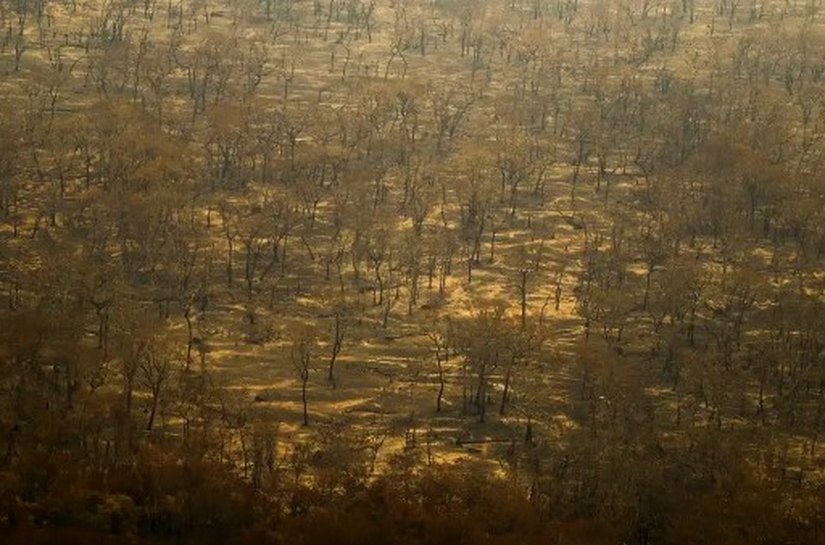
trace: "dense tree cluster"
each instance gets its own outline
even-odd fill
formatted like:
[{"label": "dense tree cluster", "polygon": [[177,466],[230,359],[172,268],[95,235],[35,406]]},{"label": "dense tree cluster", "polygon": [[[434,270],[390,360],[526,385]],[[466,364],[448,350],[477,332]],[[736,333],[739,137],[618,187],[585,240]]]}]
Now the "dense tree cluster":
[{"label": "dense tree cluster", "polygon": [[[0,4],[0,364],[0,529],[14,542],[85,542],[127,535],[154,541],[342,542],[433,543],[817,543],[825,530],[821,436],[825,421],[825,13],[818,0],[312,0],[142,0],[2,0]],[[367,424],[324,413],[319,398],[346,395],[348,374],[360,365],[390,380],[374,398],[403,397],[403,410],[378,409]],[[238,353],[251,347],[265,355],[295,407],[275,409],[267,394],[246,391]],[[478,463],[498,461],[507,477],[434,460],[455,450],[453,432]],[[404,429],[406,457],[387,446]]]}]

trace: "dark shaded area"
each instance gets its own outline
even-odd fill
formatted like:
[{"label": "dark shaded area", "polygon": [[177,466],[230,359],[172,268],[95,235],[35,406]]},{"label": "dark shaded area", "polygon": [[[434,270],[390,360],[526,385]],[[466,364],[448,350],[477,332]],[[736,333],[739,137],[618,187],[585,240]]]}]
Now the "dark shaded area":
[{"label": "dark shaded area", "polygon": [[68,398],[52,367],[36,366],[25,371],[21,364],[16,375],[20,380],[18,424],[0,429],[0,538],[5,544],[156,543],[436,544],[673,543],[741,544],[820,543],[825,525],[825,487],[806,484],[796,473],[765,474],[742,454],[752,451],[756,438],[732,431],[696,430],[681,444],[663,445],[651,434],[572,433],[567,446],[515,441],[501,448],[502,478],[492,478],[489,468],[468,461],[449,464],[433,463],[421,448],[409,448],[376,464],[377,448],[364,436],[343,425],[320,426],[280,454],[272,431],[259,426],[237,435],[229,434],[232,408],[221,401],[221,393],[204,386],[182,434],[146,432],[122,419],[118,412],[86,413],[82,400]]}]

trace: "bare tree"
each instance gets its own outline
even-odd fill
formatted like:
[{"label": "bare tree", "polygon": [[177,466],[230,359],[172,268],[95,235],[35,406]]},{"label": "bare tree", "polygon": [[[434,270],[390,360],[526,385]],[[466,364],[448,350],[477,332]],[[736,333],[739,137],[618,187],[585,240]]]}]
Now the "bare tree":
[{"label": "bare tree", "polygon": [[317,341],[314,330],[309,325],[298,329],[293,336],[292,343],[290,347],[290,359],[294,368],[298,373],[299,378],[301,382],[301,395],[303,422],[303,426],[309,426],[308,402],[307,393],[308,384],[312,367],[312,362],[317,345]]},{"label": "bare tree", "polygon": [[145,430],[152,431],[162,395],[164,392],[173,369],[173,359],[168,347],[164,341],[159,338],[153,338],[144,346],[140,355],[139,370],[141,374],[142,384],[149,389],[150,399],[149,414]]}]

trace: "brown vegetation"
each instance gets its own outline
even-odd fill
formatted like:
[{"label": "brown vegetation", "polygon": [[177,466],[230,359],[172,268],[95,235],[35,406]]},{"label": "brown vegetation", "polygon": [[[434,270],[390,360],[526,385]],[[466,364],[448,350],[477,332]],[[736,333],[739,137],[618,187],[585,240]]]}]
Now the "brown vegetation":
[{"label": "brown vegetation", "polygon": [[825,424],[825,86],[825,12],[818,0],[190,0],[0,0],[0,541],[15,543],[159,542],[616,543],[819,543],[824,532],[822,431]]}]

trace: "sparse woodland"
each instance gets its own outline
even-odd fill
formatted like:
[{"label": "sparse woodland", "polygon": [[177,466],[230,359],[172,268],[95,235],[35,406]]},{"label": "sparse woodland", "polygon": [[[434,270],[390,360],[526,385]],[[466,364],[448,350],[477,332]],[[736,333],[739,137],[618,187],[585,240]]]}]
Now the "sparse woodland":
[{"label": "sparse woodland", "polygon": [[0,0],[0,542],[15,544],[147,543],[364,544],[817,544],[825,541],[825,196],[825,2],[816,0]]}]

